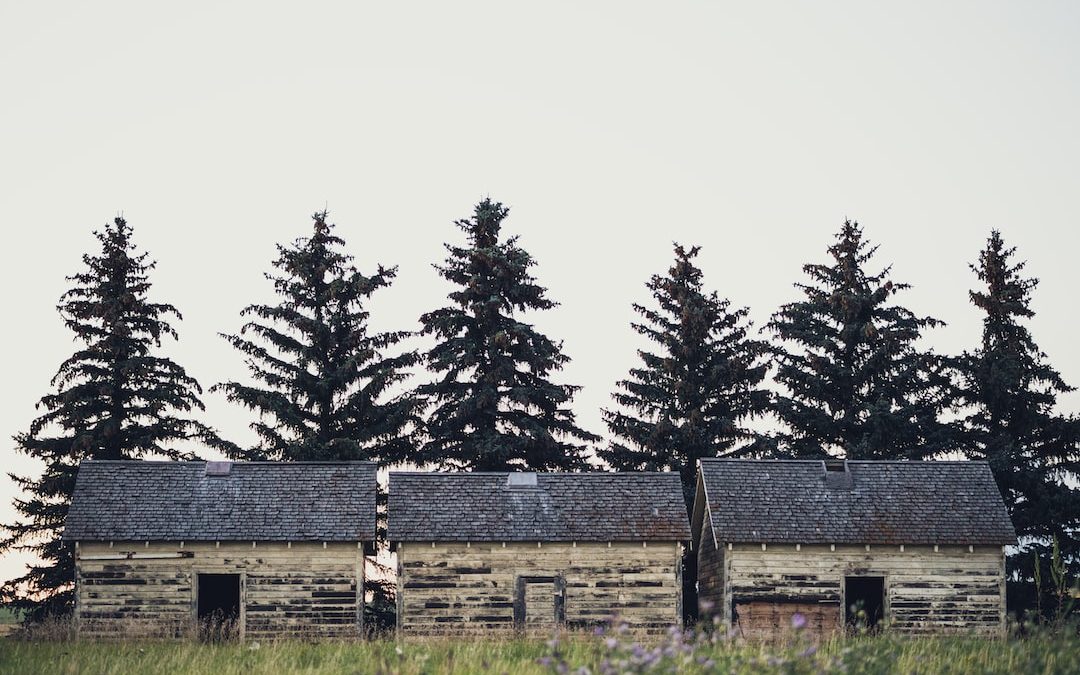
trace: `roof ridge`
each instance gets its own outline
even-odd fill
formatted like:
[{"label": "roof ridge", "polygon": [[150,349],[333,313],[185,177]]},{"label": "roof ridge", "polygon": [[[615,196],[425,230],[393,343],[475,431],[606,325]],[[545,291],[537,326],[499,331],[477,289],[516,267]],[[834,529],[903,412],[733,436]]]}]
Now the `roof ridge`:
[{"label": "roof ridge", "polygon": [[859,460],[845,460],[849,463],[872,464],[922,465],[942,465],[946,464],[965,465],[988,464],[988,460],[884,460],[868,460],[863,459]]},{"label": "roof ridge", "polygon": [[514,472],[510,471],[500,472],[471,472],[465,471],[455,472],[400,471],[391,469],[390,475],[435,476],[462,476],[475,477],[504,476],[519,473],[534,473],[539,476],[570,476],[593,477],[640,476],[674,476],[678,477],[678,473],[671,471],[654,471],[650,472],[618,471],[560,472],[545,472],[541,471],[529,472]]},{"label": "roof ridge", "polygon": [[815,464],[825,461],[832,461],[839,460],[851,463],[879,465],[884,464],[911,465],[941,465],[948,464],[965,465],[990,464],[987,460],[978,459],[964,460],[908,460],[886,459],[881,460],[867,459],[848,459],[832,457],[813,459],[743,458],[710,457],[706,458],[699,458],[699,462],[708,463],[716,462],[747,463],[769,463],[802,464],[810,463]]},{"label": "roof ridge", "polygon": [[80,463],[87,464],[143,465],[163,465],[176,466],[199,465],[211,462],[228,462],[234,465],[267,465],[271,466],[324,465],[340,466],[345,465],[373,465],[377,466],[377,462],[369,460],[321,460],[299,461],[284,461],[262,460],[253,461],[215,460],[153,460],[131,459],[118,460],[112,459],[85,459]]}]

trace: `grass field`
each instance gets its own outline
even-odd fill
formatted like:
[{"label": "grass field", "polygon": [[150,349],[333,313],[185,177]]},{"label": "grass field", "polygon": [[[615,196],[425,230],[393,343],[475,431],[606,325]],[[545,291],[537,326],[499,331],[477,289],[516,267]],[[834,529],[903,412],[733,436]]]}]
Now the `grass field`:
[{"label": "grass field", "polygon": [[361,673],[445,674],[458,673],[674,673],[818,673],[822,672],[867,673],[1080,673],[1080,639],[1047,637],[995,641],[970,638],[905,639],[884,637],[835,640],[818,646],[798,642],[785,647],[758,645],[730,645],[723,642],[677,636],[660,642],[638,644],[618,637],[577,635],[553,644],[540,640],[442,640],[410,641],[376,640],[360,643],[295,643],[206,645],[194,643],[131,642],[113,643],[33,642],[0,639],[0,673],[107,673],[121,675],[158,672],[227,675],[254,675],[274,673],[346,674]]}]

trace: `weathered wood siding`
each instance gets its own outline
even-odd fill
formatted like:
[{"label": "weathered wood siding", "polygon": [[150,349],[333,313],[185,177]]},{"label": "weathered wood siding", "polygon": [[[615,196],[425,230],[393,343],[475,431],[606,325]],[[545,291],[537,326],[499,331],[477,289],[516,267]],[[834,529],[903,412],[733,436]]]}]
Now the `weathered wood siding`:
[{"label": "weathered wood siding", "polygon": [[698,599],[701,611],[700,616],[702,620],[723,615],[724,585],[724,552],[723,547],[717,547],[714,542],[711,523],[711,518],[706,511],[703,521],[701,539],[698,543]]},{"label": "weathered wood siding", "polygon": [[681,620],[679,600],[682,591],[678,576],[682,546],[674,542],[624,543],[518,543],[439,543],[402,543],[398,545],[398,626],[405,634],[476,634],[548,625],[547,616],[554,610],[556,621],[570,627],[585,627],[605,623],[615,614],[638,632],[660,631]]},{"label": "weathered wood siding", "polygon": [[[241,574],[241,636],[252,640],[302,636],[321,637],[358,637],[361,630],[363,574],[363,552],[356,543],[335,542],[323,543],[268,543],[204,542],[169,542],[105,543],[80,543],[76,551],[76,625],[80,638],[112,638],[136,635],[168,637],[193,637],[196,632],[196,574]],[[119,556],[133,553],[131,559],[92,559],[98,556]],[[154,558],[145,556],[178,554],[185,557]]]},{"label": "weathered wood siding", "polygon": [[865,546],[836,545],[834,551],[827,545],[802,545],[799,551],[794,544],[770,544],[763,550],[761,544],[736,544],[724,554],[724,615],[728,626],[732,621],[732,603],[738,609],[739,620],[732,628],[748,637],[764,637],[789,628],[791,614],[798,611],[809,619],[808,630],[826,632],[844,626],[844,577],[849,576],[879,576],[884,578],[884,622],[887,630],[919,634],[961,632],[995,636],[1005,634],[1004,555],[1001,546],[975,546],[970,553],[967,546],[918,546],[905,546],[901,553],[898,546],[873,545],[868,552]]}]

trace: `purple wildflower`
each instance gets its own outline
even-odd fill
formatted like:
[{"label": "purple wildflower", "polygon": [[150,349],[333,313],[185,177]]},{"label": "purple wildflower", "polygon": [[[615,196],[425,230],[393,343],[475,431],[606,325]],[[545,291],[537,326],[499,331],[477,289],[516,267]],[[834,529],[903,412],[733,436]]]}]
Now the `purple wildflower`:
[{"label": "purple wildflower", "polygon": [[792,627],[796,630],[800,630],[804,628],[807,624],[807,618],[802,614],[797,612],[792,615],[791,619]]}]

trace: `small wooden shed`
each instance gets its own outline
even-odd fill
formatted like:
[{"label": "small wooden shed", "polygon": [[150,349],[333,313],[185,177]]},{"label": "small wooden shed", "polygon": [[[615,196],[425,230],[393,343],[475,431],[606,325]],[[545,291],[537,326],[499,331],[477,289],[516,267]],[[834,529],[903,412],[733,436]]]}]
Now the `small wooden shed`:
[{"label": "small wooden shed", "polygon": [[75,549],[76,626],[79,637],[103,638],[131,636],[237,638],[318,637],[356,637],[362,630],[365,547],[371,549],[376,533],[376,465],[366,462],[236,462],[85,461],[81,464],[63,536]]},{"label": "small wooden shed", "polygon": [[607,623],[615,614],[637,632],[658,631],[681,621],[681,552],[690,532],[678,474],[667,473],[392,473],[389,480],[388,536],[397,553],[398,629],[407,634],[482,634],[519,629],[530,635],[548,635],[559,626],[582,628]]},{"label": "small wooden shed", "polygon": [[696,501],[692,521],[699,562],[698,595],[724,627],[747,638],[770,637],[791,629],[795,613],[806,619],[806,630],[824,634],[851,625],[910,633],[970,632],[995,637],[1005,631],[1005,583],[1004,546],[1016,543],[1015,532],[987,462],[940,462],[812,460],[800,461],[702,459],[699,463]]}]

